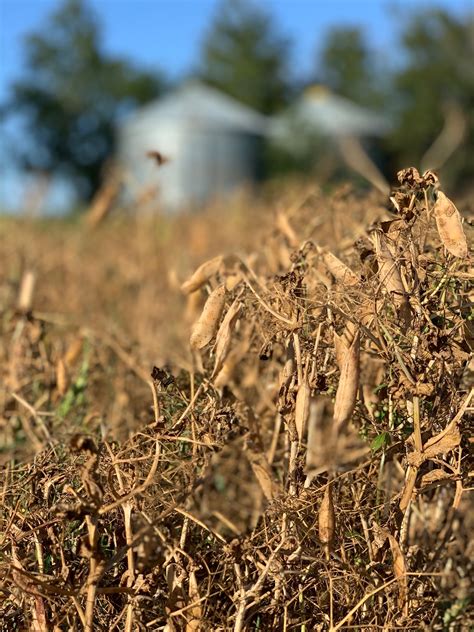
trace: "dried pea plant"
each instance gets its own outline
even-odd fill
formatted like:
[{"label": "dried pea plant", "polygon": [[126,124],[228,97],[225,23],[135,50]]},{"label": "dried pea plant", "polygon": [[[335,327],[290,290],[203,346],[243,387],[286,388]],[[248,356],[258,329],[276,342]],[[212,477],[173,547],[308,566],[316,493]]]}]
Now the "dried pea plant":
[{"label": "dried pea plant", "polygon": [[48,446],[29,463],[8,461],[4,470],[0,584],[3,629],[66,630],[299,630],[386,629],[467,630],[474,617],[469,508],[472,394],[469,370],[473,342],[472,273],[462,217],[442,191],[434,173],[406,169],[398,174],[400,186],[390,194],[390,214],[379,206],[380,220],[358,233],[356,242],[344,238],[335,253],[317,241],[319,221],[330,221],[331,205],[345,205],[345,213],[351,214],[351,196],[309,199],[285,212],[280,208],[267,240],[247,256],[218,256],[201,265],[181,287],[191,305],[204,304],[191,329],[192,371],[155,367],[151,378],[154,416],[124,442],[79,433],[66,443],[46,437]]}]

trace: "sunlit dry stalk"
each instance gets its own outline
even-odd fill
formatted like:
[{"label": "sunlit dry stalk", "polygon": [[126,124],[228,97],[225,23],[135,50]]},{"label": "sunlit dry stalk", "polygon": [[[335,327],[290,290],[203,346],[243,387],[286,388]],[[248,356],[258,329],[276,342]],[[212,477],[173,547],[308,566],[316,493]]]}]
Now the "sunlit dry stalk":
[{"label": "sunlit dry stalk", "polygon": [[420,162],[422,171],[429,169],[439,170],[447,161],[450,157],[458,148],[464,139],[467,128],[467,118],[458,104],[452,102],[444,108],[445,121],[443,128],[439,135],[425,153]]},{"label": "sunlit dry stalk", "polygon": [[106,178],[94,197],[90,206],[86,213],[85,218],[86,223],[92,228],[98,226],[108,215],[117,199],[121,189],[122,183],[122,172],[115,166],[110,168]]},{"label": "sunlit dry stalk", "polygon": [[275,224],[276,226],[287,239],[289,244],[293,248],[297,248],[298,244],[298,239],[294,230],[290,223],[289,219],[287,215],[280,210],[277,214]]},{"label": "sunlit dry stalk", "polygon": [[433,209],[437,227],[440,238],[447,251],[456,257],[465,259],[468,255],[468,247],[466,237],[463,228],[460,214],[456,207],[452,202],[442,191],[437,191],[437,199]]},{"label": "sunlit dry stalk", "polygon": [[390,192],[390,186],[386,179],[363,147],[359,139],[345,136],[338,141],[343,158],[349,167],[362,176],[376,188],[385,196]]},{"label": "sunlit dry stalk", "polygon": [[62,358],[59,359],[56,365],[56,385],[59,396],[63,396],[66,392],[68,387],[68,377],[67,372],[66,365]]},{"label": "sunlit dry stalk", "polygon": [[291,320],[279,313],[270,306],[256,291],[251,284],[247,278],[245,278],[246,284],[262,306],[270,313],[276,318],[281,321],[288,325],[293,329],[297,328],[298,324],[295,320]]},{"label": "sunlit dry stalk", "polygon": [[86,516],[86,521],[88,533],[88,542],[89,572],[86,584],[87,589],[86,594],[85,623],[85,632],[93,632],[94,628],[94,623],[95,605],[99,578],[102,572],[102,568],[98,561],[97,552],[98,536],[97,521],[97,517],[90,516]]},{"label": "sunlit dry stalk", "polygon": [[408,590],[407,579],[407,569],[404,555],[397,541],[392,534],[388,534],[389,541],[393,559],[393,569],[394,575],[397,580],[399,587],[399,607],[404,610],[407,605]]},{"label": "sunlit dry stalk", "polygon": [[[135,580],[135,555],[132,547],[133,537],[133,531],[131,522],[132,508],[131,500],[123,503],[122,508],[124,519],[126,542],[128,547],[127,554],[128,571],[127,582],[127,586],[133,587]],[[127,606],[127,613],[125,627],[125,632],[132,632],[134,620],[134,607],[131,601]]]},{"label": "sunlit dry stalk", "polygon": [[17,307],[18,311],[25,313],[29,312],[32,307],[34,290],[36,281],[36,276],[34,272],[28,269],[23,275],[21,281],[18,297],[17,303]]},{"label": "sunlit dry stalk", "polygon": [[205,304],[200,317],[193,327],[190,339],[190,344],[193,349],[201,349],[207,345],[213,337],[216,331],[222,311],[224,307],[226,294],[225,285],[221,285],[211,292]]},{"label": "sunlit dry stalk", "polygon": [[205,262],[198,267],[188,280],[181,285],[182,293],[189,294],[199,289],[213,277],[219,270],[223,261],[223,256],[217,256]]}]

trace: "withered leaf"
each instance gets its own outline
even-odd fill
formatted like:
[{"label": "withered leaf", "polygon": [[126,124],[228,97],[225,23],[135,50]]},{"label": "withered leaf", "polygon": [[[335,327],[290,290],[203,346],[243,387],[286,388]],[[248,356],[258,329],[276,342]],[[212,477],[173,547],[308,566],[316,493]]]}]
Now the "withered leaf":
[{"label": "withered leaf", "polygon": [[457,423],[451,422],[447,428],[425,443],[423,447],[423,452],[413,452],[407,455],[407,460],[408,464],[418,468],[425,461],[447,453],[459,446],[461,439],[461,435]]},{"label": "withered leaf", "polygon": [[399,544],[393,535],[389,534],[388,537],[393,559],[393,570],[394,574],[397,579],[399,588],[399,607],[404,609],[407,599],[408,592],[407,581],[407,575],[406,577],[407,570],[405,558]]},{"label": "withered leaf", "polygon": [[438,191],[437,199],[433,209],[437,227],[440,238],[445,248],[455,257],[464,258],[468,257],[468,249],[467,240],[463,228],[460,214],[456,207],[453,203],[442,191]]},{"label": "withered leaf", "polygon": [[251,442],[247,442],[245,452],[249,461],[255,476],[267,500],[270,500],[274,498],[278,492],[279,486],[275,480],[269,463],[264,453]]}]

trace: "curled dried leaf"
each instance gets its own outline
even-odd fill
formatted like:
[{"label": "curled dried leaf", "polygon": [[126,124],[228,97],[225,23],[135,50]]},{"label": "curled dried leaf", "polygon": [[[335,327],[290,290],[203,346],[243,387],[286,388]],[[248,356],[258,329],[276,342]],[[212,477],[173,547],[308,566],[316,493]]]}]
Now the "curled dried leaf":
[{"label": "curled dried leaf", "polygon": [[410,188],[416,188],[421,186],[424,184],[424,180],[417,169],[413,167],[409,167],[401,170],[397,173],[397,178],[400,184],[406,186]]},{"label": "curled dried leaf", "polygon": [[197,322],[193,326],[190,340],[190,344],[193,349],[201,349],[209,343],[215,334],[224,305],[226,293],[225,286],[221,285],[210,294],[205,304],[202,312]]},{"label": "curled dried leaf", "polygon": [[336,280],[340,282],[344,285],[353,286],[359,284],[360,280],[358,276],[345,264],[331,252],[327,251],[322,254],[323,261],[328,271],[334,276]]},{"label": "curled dried leaf", "polygon": [[457,423],[451,422],[444,430],[434,437],[427,441],[423,447],[423,451],[421,452],[416,451],[407,455],[407,460],[408,464],[418,468],[425,461],[442,455],[447,453],[459,446],[461,441],[461,435]]},{"label": "curled dried leaf", "polygon": [[428,472],[424,474],[420,477],[419,486],[420,489],[439,483],[444,482],[449,480],[453,480],[453,474],[448,472],[442,468],[438,468]]},{"label": "curled dried leaf", "polygon": [[202,621],[202,606],[200,600],[199,586],[198,585],[195,571],[191,571],[189,575],[188,586],[188,597],[189,603],[188,610],[189,618],[186,624],[186,632],[196,632],[200,629]]},{"label": "curled dried leaf", "polygon": [[379,231],[375,231],[373,235],[374,242],[378,266],[378,273],[381,282],[388,292],[392,295],[395,305],[399,307],[407,302],[405,290],[402,280],[399,266],[392,253],[388,245],[385,235]]},{"label": "curled dried leaf", "polygon": [[442,191],[438,191],[437,199],[433,209],[438,232],[441,240],[444,246],[449,253],[459,258],[466,258],[468,255],[468,247],[466,237],[462,225],[461,216],[455,205]]},{"label": "curled dried leaf", "polygon": [[223,319],[218,331],[216,338],[215,361],[213,375],[216,375],[221,369],[229,351],[232,333],[241,310],[241,305],[236,299],[231,305]]},{"label": "curled dried leaf", "polygon": [[189,279],[182,284],[181,289],[183,293],[188,294],[197,290],[203,286],[213,276],[218,272],[223,260],[223,256],[218,256],[205,262],[198,267]]}]

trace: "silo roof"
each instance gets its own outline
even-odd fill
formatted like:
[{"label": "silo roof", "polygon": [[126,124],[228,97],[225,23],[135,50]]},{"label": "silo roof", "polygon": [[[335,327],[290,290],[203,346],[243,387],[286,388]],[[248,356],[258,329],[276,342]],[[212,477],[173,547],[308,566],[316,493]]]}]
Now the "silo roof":
[{"label": "silo roof", "polygon": [[209,129],[228,129],[261,135],[266,133],[269,119],[263,115],[218,90],[195,81],[185,84],[177,90],[140,109],[125,122],[125,127],[140,127],[159,122],[167,122]]},{"label": "silo roof", "polygon": [[305,92],[289,111],[278,117],[274,129],[278,133],[285,125],[285,117],[290,116],[295,118],[305,125],[330,136],[382,136],[390,130],[390,124],[386,117],[358,105],[347,99],[334,94],[322,86],[314,86]]}]

